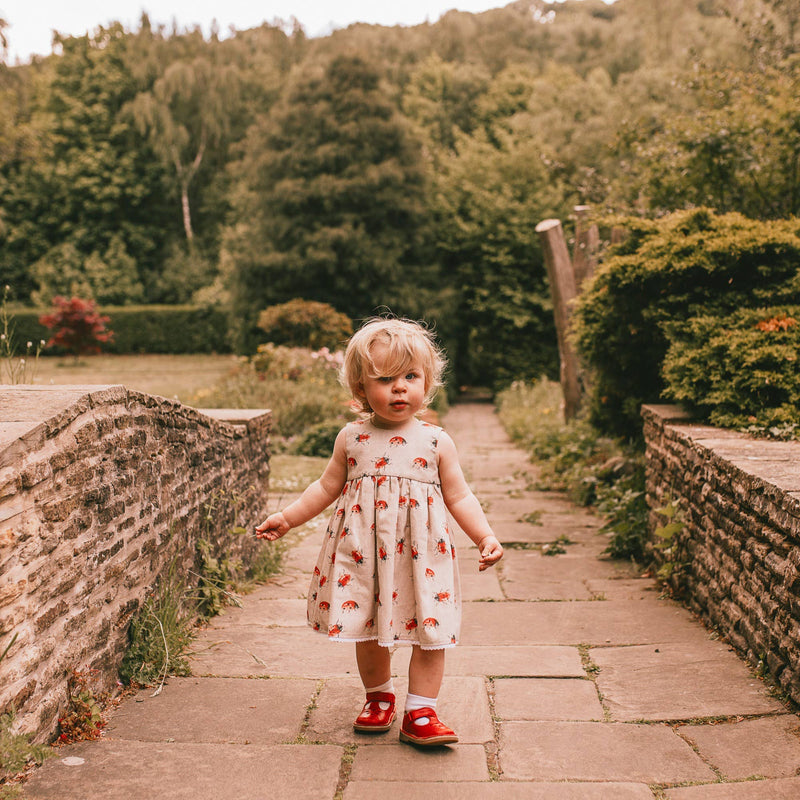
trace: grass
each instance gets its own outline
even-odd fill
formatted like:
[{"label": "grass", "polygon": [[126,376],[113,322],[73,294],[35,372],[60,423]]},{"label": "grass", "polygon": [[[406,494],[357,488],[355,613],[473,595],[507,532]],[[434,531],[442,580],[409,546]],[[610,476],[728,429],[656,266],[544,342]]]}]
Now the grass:
[{"label": "grass", "polygon": [[238,357],[230,355],[210,355],[206,354],[180,355],[147,354],[143,355],[100,355],[83,357],[77,363],[68,358],[49,356],[39,356],[34,385],[54,385],[75,384],[79,385],[120,384],[132,389],[186,402],[194,395],[218,382],[231,372],[239,363]]}]

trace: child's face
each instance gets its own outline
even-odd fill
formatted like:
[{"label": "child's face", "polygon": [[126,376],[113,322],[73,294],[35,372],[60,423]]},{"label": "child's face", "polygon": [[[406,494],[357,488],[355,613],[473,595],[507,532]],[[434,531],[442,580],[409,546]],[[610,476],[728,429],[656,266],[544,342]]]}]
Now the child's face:
[{"label": "child's face", "polygon": [[397,427],[410,419],[422,408],[425,399],[426,387],[425,375],[421,364],[413,361],[402,370],[400,374],[393,375],[384,370],[388,347],[377,342],[370,351],[376,372],[376,377],[365,376],[360,392],[366,399],[373,411],[374,419],[377,423],[389,427]]}]

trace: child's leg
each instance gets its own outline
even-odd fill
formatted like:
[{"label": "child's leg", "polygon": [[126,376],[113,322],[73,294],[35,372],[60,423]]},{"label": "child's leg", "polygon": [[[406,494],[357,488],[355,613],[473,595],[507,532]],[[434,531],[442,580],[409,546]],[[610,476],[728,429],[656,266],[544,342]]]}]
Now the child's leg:
[{"label": "child's leg", "polygon": [[365,688],[369,689],[383,685],[391,679],[391,653],[389,648],[380,646],[376,641],[356,642],[356,657],[359,673]]},{"label": "child's leg", "polygon": [[409,667],[409,693],[430,698],[438,697],[444,673],[445,659],[445,649],[426,650],[414,645]]}]

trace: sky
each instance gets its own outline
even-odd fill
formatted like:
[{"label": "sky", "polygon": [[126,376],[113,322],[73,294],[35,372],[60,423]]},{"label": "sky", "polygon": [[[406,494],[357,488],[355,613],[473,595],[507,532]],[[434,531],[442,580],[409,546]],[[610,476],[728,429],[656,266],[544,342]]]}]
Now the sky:
[{"label": "sky", "polygon": [[48,55],[51,51],[52,30],[71,35],[82,35],[112,21],[120,21],[128,29],[136,29],[143,10],[147,12],[153,24],[160,23],[171,25],[174,18],[181,29],[199,24],[207,36],[212,20],[216,19],[222,36],[232,27],[242,30],[279,19],[288,20],[293,16],[299,20],[309,36],[325,35],[335,27],[344,27],[357,21],[385,25],[414,25],[427,21],[434,23],[447,11],[454,8],[464,11],[478,12],[505,5],[511,0],[0,0],[0,17],[8,23],[5,33],[9,47],[8,63],[27,62],[32,54]]}]

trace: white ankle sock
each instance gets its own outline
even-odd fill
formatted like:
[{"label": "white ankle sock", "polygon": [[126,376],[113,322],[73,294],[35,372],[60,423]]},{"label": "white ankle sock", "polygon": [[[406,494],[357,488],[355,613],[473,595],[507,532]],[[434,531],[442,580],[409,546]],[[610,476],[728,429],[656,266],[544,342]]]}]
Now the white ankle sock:
[{"label": "white ankle sock", "polygon": [[[436,709],[437,699],[436,697],[433,698],[421,696],[409,693],[406,698],[405,708],[405,712],[426,708]],[[422,717],[415,721],[415,724],[422,726],[426,725],[430,721],[429,717]]]},{"label": "white ankle sock", "polygon": [[[368,693],[382,692],[383,693],[394,693],[393,679],[390,676],[390,679],[384,683],[376,687],[368,687],[364,690]],[[390,707],[390,703],[384,701],[380,701],[379,704],[380,709],[385,711]]]}]

